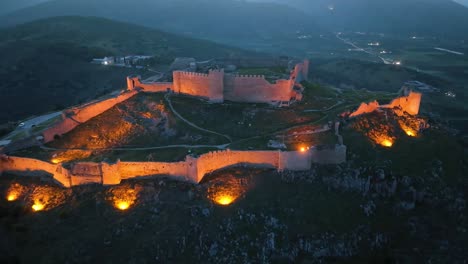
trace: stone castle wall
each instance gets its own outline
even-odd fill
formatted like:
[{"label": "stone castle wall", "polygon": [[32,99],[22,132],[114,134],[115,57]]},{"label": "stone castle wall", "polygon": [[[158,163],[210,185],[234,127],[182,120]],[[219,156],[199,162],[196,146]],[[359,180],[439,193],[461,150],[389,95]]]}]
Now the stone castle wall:
[{"label": "stone castle wall", "polygon": [[275,168],[279,169],[279,151],[231,151],[223,151],[211,152],[207,154],[200,156],[197,161],[197,182],[200,182],[205,174],[210,173],[221,168],[232,166],[238,164],[253,164],[257,167]]},{"label": "stone castle wall", "polygon": [[173,71],[173,83],[142,83],[138,76],[127,77],[127,82],[128,90],[133,90],[139,88],[147,92],[166,92],[169,88],[172,92],[205,98],[213,102],[222,102],[225,100],[240,102],[263,103],[270,103],[282,101],[299,100],[303,98],[294,90],[295,84],[307,79],[309,68],[309,60],[303,62],[295,65],[288,80],[279,80],[274,84],[269,83],[264,77],[255,75],[239,76],[225,74],[223,70],[212,70],[208,74],[179,71]]},{"label": "stone castle wall", "polygon": [[87,184],[99,184],[110,185],[119,184],[122,180],[141,177],[166,176],[195,183],[199,183],[206,174],[227,167],[240,164],[257,167],[268,168],[274,168],[280,171],[287,170],[309,170],[313,162],[324,164],[336,164],[346,161],[346,147],[342,148],[328,149],[323,150],[319,149],[303,152],[294,151],[290,152],[272,151],[220,151],[212,152],[202,155],[198,158],[187,156],[185,161],[177,162],[119,162],[115,164],[83,162],[72,164],[70,169],[66,169],[59,164],[57,165],[33,159],[3,156],[0,159],[0,173],[6,172],[17,175],[42,176],[48,176],[65,187],[69,187]]},{"label": "stone castle wall", "polygon": [[274,101],[290,101],[293,96],[294,81],[286,80],[280,80],[274,84],[269,83],[263,76],[240,76],[226,75],[225,80],[224,97],[226,100],[238,102],[266,103]]},{"label": "stone castle wall", "polygon": [[169,82],[157,82],[147,83],[141,82],[140,77],[136,76],[129,76],[131,77],[127,77],[127,86],[128,90],[135,90],[137,87],[141,89],[145,92],[153,93],[158,92],[166,92],[169,90],[173,90],[173,83]]},{"label": "stone castle wall", "polygon": [[366,103],[361,103],[357,110],[350,114],[350,117],[354,117],[369,113],[371,113],[377,110],[380,106],[380,104],[376,101],[372,101],[374,102]]},{"label": "stone castle wall", "polygon": [[14,175],[24,176],[45,177],[51,178],[65,187],[72,187],[71,181],[68,170],[64,169],[61,165],[57,165],[35,159],[16,157],[0,156],[0,173],[7,172]]},{"label": "stone castle wall", "polygon": [[291,74],[291,79],[298,83],[300,83],[303,81],[307,81],[308,79],[308,75],[310,62],[308,60],[304,60],[302,63],[296,64]]},{"label": "stone castle wall", "polygon": [[404,114],[402,113],[405,112],[411,115],[417,115],[419,112],[422,97],[421,93],[411,91],[407,96],[399,97],[395,99],[389,104],[385,105],[381,105],[376,101],[368,103],[362,103],[357,110],[350,114],[349,117],[355,117],[364,114],[371,113],[375,111],[380,108],[388,108],[395,109],[395,113],[398,115]]},{"label": "stone castle wall", "polygon": [[210,71],[209,74],[195,73],[191,72],[175,71],[173,73],[173,91],[177,93],[190,95],[205,98],[211,101],[216,102],[223,102],[224,76],[224,70],[219,71],[215,71]]},{"label": "stone castle wall", "polygon": [[99,115],[113,107],[118,104],[127,100],[132,97],[138,93],[138,92],[134,90],[122,93],[115,97],[101,101],[93,102],[87,104],[76,108],[69,109],[63,112],[62,116],[62,120],[60,121],[43,132],[44,142],[50,142],[54,140],[55,134],[60,136],[69,132],[79,125]]},{"label": "stone castle wall", "polygon": [[420,93],[415,92],[411,91],[407,96],[401,97],[395,99],[388,105],[383,106],[381,107],[388,108],[400,108],[402,111],[407,113],[411,115],[415,115],[419,114],[420,104],[421,104],[422,94]]}]

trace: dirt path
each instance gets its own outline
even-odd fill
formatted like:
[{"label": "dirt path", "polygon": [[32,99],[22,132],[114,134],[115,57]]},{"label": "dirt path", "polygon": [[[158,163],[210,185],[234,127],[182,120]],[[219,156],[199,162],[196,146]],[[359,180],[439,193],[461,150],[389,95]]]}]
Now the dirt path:
[{"label": "dirt path", "polygon": [[230,136],[213,131],[202,128],[191,122],[186,119],[179,114],[174,108],[171,102],[170,98],[170,94],[169,93],[164,96],[164,97],[168,104],[172,112],[180,119],[190,126],[198,130],[208,133],[213,134],[224,137],[229,140],[230,143],[232,143],[232,140]]}]

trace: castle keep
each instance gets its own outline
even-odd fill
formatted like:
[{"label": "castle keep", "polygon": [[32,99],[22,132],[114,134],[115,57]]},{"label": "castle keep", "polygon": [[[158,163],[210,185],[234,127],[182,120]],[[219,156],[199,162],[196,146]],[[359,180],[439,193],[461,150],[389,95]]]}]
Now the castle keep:
[{"label": "castle keep", "polygon": [[222,70],[210,70],[208,74],[179,71],[173,71],[173,82],[142,82],[139,76],[131,76],[127,78],[127,88],[131,91],[137,89],[141,89],[146,92],[164,92],[171,91],[175,93],[201,97],[213,102],[219,103],[225,101],[257,103],[269,103],[275,105],[279,105],[288,104],[293,101],[298,101],[302,100],[302,91],[296,88],[296,84],[308,79],[309,61],[305,60],[304,62],[297,64],[291,72],[289,79],[285,79],[277,80],[275,84],[270,83],[261,75],[237,75],[227,74]]}]

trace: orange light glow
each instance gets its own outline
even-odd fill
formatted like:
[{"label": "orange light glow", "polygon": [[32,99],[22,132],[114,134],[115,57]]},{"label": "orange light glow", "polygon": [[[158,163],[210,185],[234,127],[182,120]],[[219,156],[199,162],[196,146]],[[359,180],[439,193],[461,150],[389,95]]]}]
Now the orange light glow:
[{"label": "orange light glow", "polygon": [[60,162],[60,160],[58,159],[53,159],[50,161],[54,164],[59,164]]},{"label": "orange light glow", "polygon": [[44,204],[38,201],[35,201],[33,206],[32,207],[33,210],[37,212],[37,211],[41,211],[44,210],[45,206]]},{"label": "orange light glow", "polygon": [[393,146],[393,142],[391,140],[387,139],[386,139],[384,140],[380,143],[380,144],[385,147],[391,147]]},{"label": "orange light glow", "polygon": [[24,193],[25,189],[25,187],[17,183],[11,185],[7,192],[7,196],[6,197],[7,201],[11,202],[15,201],[20,198],[20,196]]},{"label": "orange light glow", "polygon": [[130,207],[130,203],[125,201],[117,201],[115,205],[116,208],[123,211],[129,209]]},{"label": "orange light glow", "polygon": [[411,137],[415,137],[417,135],[411,130],[407,130],[405,131],[407,135]]},{"label": "orange light glow", "polygon": [[220,205],[224,205],[224,206],[232,204],[235,200],[235,197],[228,195],[221,195],[217,197],[216,197],[214,201],[218,204]]},{"label": "orange light glow", "polygon": [[66,202],[67,198],[67,191],[60,188],[55,187],[51,186],[36,186],[31,193],[28,198],[33,202],[32,210],[36,212],[41,211],[47,211],[62,205]]},{"label": "orange light glow", "polygon": [[308,148],[303,146],[301,147],[300,148],[300,152],[306,152]]},{"label": "orange light glow", "polygon": [[17,200],[18,197],[17,194],[12,193],[7,196],[7,201],[11,201],[10,202]]},{"label": "orange light glow", "polygon": [[125,211],[130,209],[131,207],[135,205],[137,198],[139,192],[138,189],[133,189],[127,186],[117,186],[117,187],[110,189],[108,193],[107,200],[111,202],[114,208],[121,211]]}]

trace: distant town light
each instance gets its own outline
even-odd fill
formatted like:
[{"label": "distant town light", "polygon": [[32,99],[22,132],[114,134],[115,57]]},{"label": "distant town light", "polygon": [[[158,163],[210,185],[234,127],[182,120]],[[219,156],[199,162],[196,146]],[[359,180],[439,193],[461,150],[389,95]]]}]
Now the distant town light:
[{"label": "distant town light", "polygon": [[447,93],[446,91],[445,96],[453,98],[457,97],[456,96],[456,94],[450,91],[448,92]]}]

